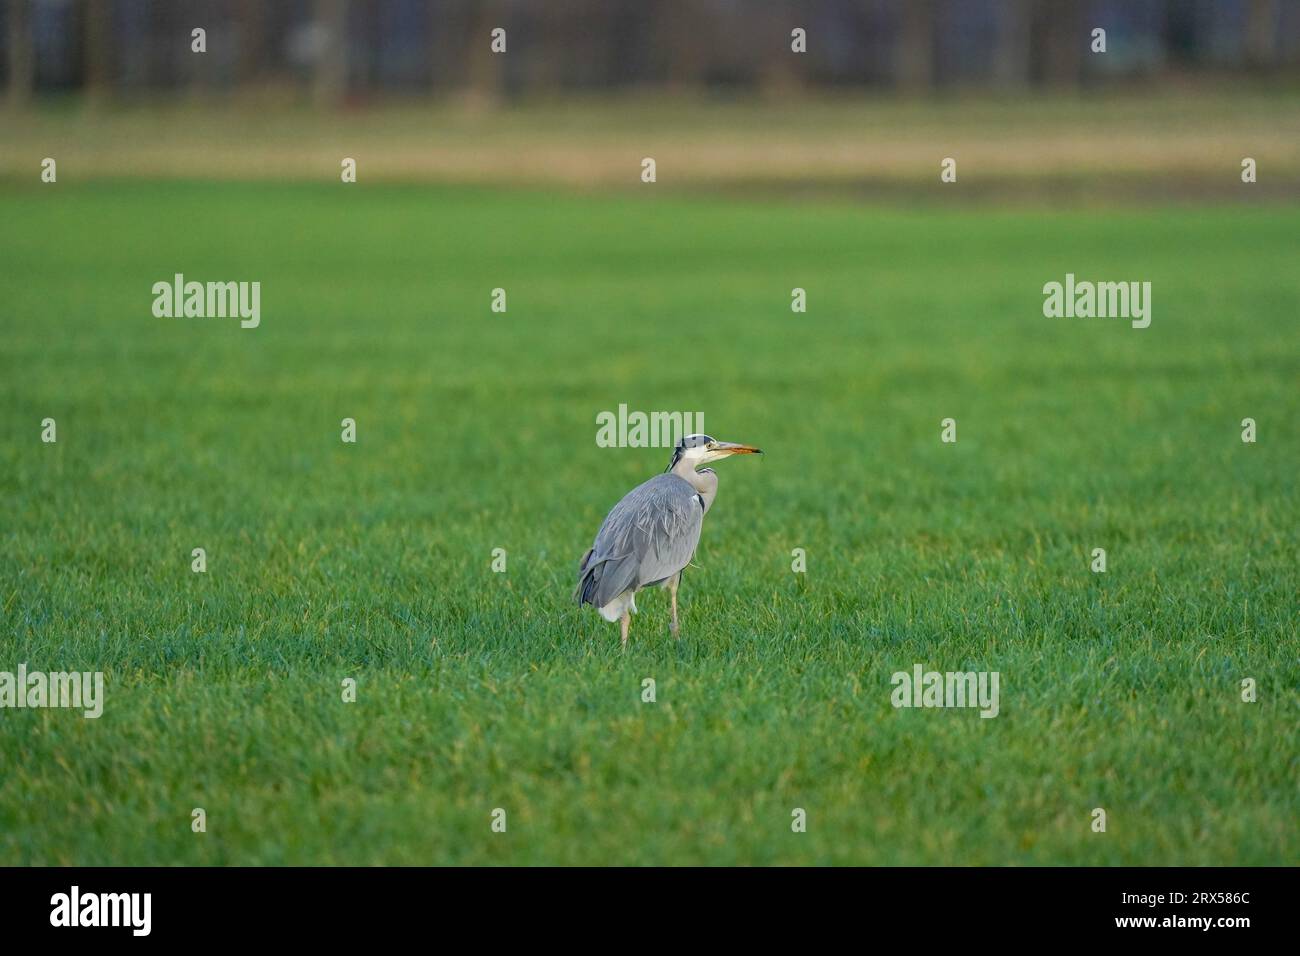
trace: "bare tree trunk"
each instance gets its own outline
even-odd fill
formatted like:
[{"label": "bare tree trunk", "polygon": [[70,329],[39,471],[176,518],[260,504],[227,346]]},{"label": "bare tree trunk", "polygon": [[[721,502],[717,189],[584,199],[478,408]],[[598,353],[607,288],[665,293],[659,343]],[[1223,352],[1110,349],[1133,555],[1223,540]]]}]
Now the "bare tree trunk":
[{"label": "bare tree trunk", "polygon": [[460,36],[461,20],[465,11],[457,5],[448,9],[436,2],[430,2],[427,13],[428,45],[430,68],[429,80],[432,93],[436,96],[441,92],[441,84],[448,71],[447,64],[456,60],[452,43],[448,43],[448,36]]},{"label": "bare tree trunk", "polygon": [[237,11],[239,52],[236,64],[236,87],[240,89],[250,89],[260,77],[266,45],[266,25],[265,6],[258,0],[239,0]]},{"label": "bare tree trunk", "polygon": [[112,39],[111,13],[108,0],[87,0],[84,25],[85,33],[84,53],[85,57],[85,91],[87,103],[93,106],[102,103],[110,98],[112,93],[111,57]]},{"label": "bare tree trunk", "polygon": [[791,31],[796,27],[808,28],[805,16],[787,0],[772,2],[767,14],[757,19],[761,27],[760,39],[759,80],[762,92],[777,99],[798,95],[806,80],[804,64],[809,53],[793,53]]},{"label": "bare tree trunk", "polygon": [[1006,0],[999,14],[997,43],[994,53],[993,78],[996,85],[1008,88],[1018,88],[1027,85],[1030,77],[1032,0]]},{"label": "bare tree trunk", "polygon": [[315,0],[314,9],[315,26],[320,32],[323,40],[313,78],[313,98],[318,106],[331,107],[337,105],[345,96],[347,83],[347,37],[348,5],[347,0]]},{"label": "bare tree trunk", "polygon": [[660,3],[654,29],[656,41],[667,54],[665,66],[667,89],[674,94],[697,89],[704,84],[710,39],[709,30],[712,21],[705,11],[698,10],[698,3],[688,4]]},{"label": "bare tree trunk", "polygon": [[896,61],[898,86],[903,90],[915,92],[929,89],[933,83],[934,73],[934,0],[903,0]]},{"label": "bare tree trunk", "polygon": [[509,36],[505,53],[492,52],[492,29],[506,26],[500,5],[487,0],[471,3],[469,47],[469,53],[466,73],[468,98],[474,105],[487,106],[493,105],[502,98],[505,86],[505,57],[509,55]]},{"label": "bare tree trunk", "polygon": [[[223,33],[223,12],[213,0],[202,0],[191,5],[191,16],[184,21],[186,41],[189,51],[189,88],[191,95],[198,99],[210,97],[216,85],[218,59],[221,55],[213,50],[212,43],[221,41],[213,39]],[[191,50],[192,36],[190,30],[200,26],[206,31],[209,52],[196,53]]]},{"label": "bare tree trunk", "polygon": [[1273,65],[1276,49],[1275,26],[1277,22],[1277,7],[1276,0],[1251,0],[1248,8],[1246,30],[1247,52],[1249,60],[1253,65],[1264,67]]},{"label": "bare tree trunk", "polygon": [[31,19],[31,5],[28,0],[8,0],[8,42],[9,80],[8,101],[13,108],[21,108],[29,102],[34,91],[35,69],[34,37]]},{"label": "bare tree trunk", "polygon": [[530,95],[549,97],[558,93],[563,85],[563,62],[573,55],[581,29],[576,11],[568,0],[548,0],[540,12],[540,20],[537,28],[542,51],[532,58],[529,87]]},{"label": "bare tree trunk", "polygon": [[1081,5],[1076,0],[1058,1],[1046,3],[1047,26],[1045,42],[1044,75],[1048,84],[1060,88],[1075,88],[1080,84],[1084,53],[1090,45],[1090,31],[1084,23]]}]

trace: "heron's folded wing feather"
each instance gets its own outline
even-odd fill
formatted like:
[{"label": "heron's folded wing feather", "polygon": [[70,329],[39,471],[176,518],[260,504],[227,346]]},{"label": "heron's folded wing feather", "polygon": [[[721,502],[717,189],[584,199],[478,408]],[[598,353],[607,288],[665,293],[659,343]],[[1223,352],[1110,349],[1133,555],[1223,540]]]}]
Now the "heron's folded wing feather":
[{"label": "heron's folded wing feather", "polygon": [[689,563],[697,547],[702,526],[703,510],[693,487],[683,479],[673,474],[663,474],[649,480],[631,491],[611,510],[597,536],[589,565],[599,561],[607,562],[599,588],[600,596],[608,594],[610,600],[629,587],[641,587],[674,575]]}]

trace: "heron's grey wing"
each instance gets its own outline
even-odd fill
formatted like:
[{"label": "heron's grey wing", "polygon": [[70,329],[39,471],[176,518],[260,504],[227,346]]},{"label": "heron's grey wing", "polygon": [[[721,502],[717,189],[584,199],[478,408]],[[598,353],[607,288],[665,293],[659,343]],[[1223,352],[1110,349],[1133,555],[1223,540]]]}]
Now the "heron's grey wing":
[{"label": "heron's grey wing", "polygon": [[664,474],[651,479],[629,492],[610,512],[597,535],[591,551],[584,557],[577,594],[580,601],[602,607],[628,589],[656,583],[674,575],[689,563],[698,545],[704,511],[701,500],[689,483],[676,475]]},{"label": "heron's grey wing", "polygon": [[704,511],[703,502],[689,483],[675,475],[665,474],[652,479],[641,486],[646,492],[639,497],[636,517],[630,537],[633,552],[638,556],[637,586],[645,586],[657,583],[675,574],[688,565],[698,547]]}]

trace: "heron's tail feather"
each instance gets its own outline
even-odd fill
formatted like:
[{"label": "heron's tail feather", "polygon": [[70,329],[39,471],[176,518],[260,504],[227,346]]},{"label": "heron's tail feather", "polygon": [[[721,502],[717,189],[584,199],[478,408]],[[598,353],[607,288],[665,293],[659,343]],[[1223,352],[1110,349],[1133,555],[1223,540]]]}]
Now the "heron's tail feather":
[{"label": "heron's tail feather", "polygon": [[593,551],[588,551],[582,560],[579,579],[574,595],[579,604],[591,604],[598,608],[604,607],[624,592],[636,586],[636,561],[629,556],[592,561]]},{"label": "heron's tail feather", "polygon": [[579,604],[590,603],[589,592],[593,585],[593,577],[598,578],[598,568],[589,568],[589,562],[595,550],[590,548],[583,556],[580,562],[578,582],[573,593],[574,600]]}]

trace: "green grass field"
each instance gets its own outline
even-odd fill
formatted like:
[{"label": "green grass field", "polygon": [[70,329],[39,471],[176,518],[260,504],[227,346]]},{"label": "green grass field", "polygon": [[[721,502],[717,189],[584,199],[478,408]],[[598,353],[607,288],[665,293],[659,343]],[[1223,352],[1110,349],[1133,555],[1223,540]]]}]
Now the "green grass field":
[{"label": "green grass field", "polygon": [[[1,670],[104,670],[104,716],[52,709],[0,711],[0,859],[23,864],[944,864],[1285,864],[1300,854],[1300,666],[1296,628],[1300,378],[1300,207],[1289,205],[1046,211],[717,200],[636,189],[600,195],[448,187],[115,181],[39,183],[0,183],[0,480],[5,502],[0,558]],[[721,490],[683,590],[683,640],[668,636],[666,592],[645,594],[625,653],[612,626],[569,602],[577,562],[611,504],[667,464],[667,449],[598,449],[594,416],[619,407],[702,412],[710,434],[763,446],[765,457],[720,463]],[[1043,318],[1041,286],[1065,276],[1153,282],[1153,324]],[[262,282],[262,324],[153,318],[151,285],[173,276]],[[913,667],[1001,672],[1001,714],[892,708],[889,676]],[[793,286],[808,289],[808,314],[790,313]],[[489,312],[491,288],[507,289],[508,313]],[[1089,572],[1092,548],[1108,550],[1108,573]],[[958,420],[958,443],[939,443],[944,417]],[[342,418],[357,419],[358,443],[340,442]],[[208,551],[208,573],[190,572],[192,548]],[[1257,419],[1258,443],[1240,441],[1242,418]],[[807,550],[808,573],[791,573],[791,549]],[[508,573],[491,572],[492,549],[508,550]],[[57,419],[57,444],[39,440],[44,417]],[[1107,833],[1091,832],[1092,808],[1107,809]],[[807,833],[790,832],[794,807],[808,811]],[[1244,677],[1258,681],[1258,702],[1241,702]],[[190,831],[194,807],[207,810],[207,833]],[[495,807],[507,809],[508,832],[489,829]],[[657,680],[657,703],[640,702],[645,677]],[[346,677],[358,681],[357,702],[341,702]]]}]

